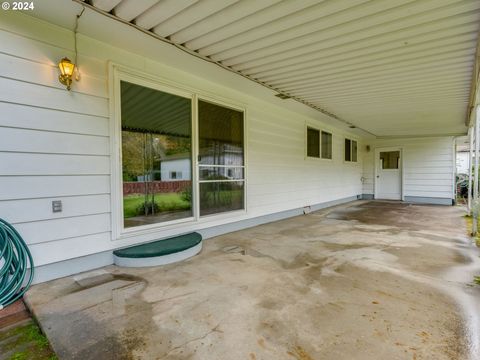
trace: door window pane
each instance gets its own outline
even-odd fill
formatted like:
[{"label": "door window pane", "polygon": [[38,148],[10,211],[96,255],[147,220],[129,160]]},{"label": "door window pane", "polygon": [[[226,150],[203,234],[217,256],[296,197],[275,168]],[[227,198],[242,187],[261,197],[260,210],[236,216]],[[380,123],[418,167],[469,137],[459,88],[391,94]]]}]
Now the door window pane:
[{"label": "door window pane", "polygon": [[321,157],[325,159],[332,159],[332,134],[322,131],[321,134]]},{"label": "door window pane", "polygon": [[237,179],[244,180],[244,169],[241,167],[224,167],[204,166],[200,166],[200,180],[232,180]]},{"label": "door window pane", "polygon": [[124,222],[124,228],[164,222],[192,216],[191,149],[191,100],[186,98],[122,81],[121,86],[122,163]]},{"label": "door window pane", "polygon": [[392,151],[388,152],[380,152],[380,157],[381,165],[382,169],[398,169],[399,167],[400,151]]},{"label": "door window pane", "polygon": [[316,129],[311,128],[307,128],[307,156],[310,157],[315,157],[319,158],[320,156],[320,131]]},{"label": "door window pane", "polygon": [[208,182],[200,183],[200,211],[201,215],[208,215],[225,212],[236,210],[240,210],[244,208],[244,181],[227,182],[223,182]]},{"label": "door window pane", "polygon": [[200,100],[199,105],[199,184],[200,216],[244,209],[244,123],[243,112],[231,109]]},{"label": "door window pane", "polygon": [[243,112],[234,110],[204,101],[199,101],[199,163],[207,165],[233,165],[244,166],[244,155],[243,151],[244,147],[243,120]]}]

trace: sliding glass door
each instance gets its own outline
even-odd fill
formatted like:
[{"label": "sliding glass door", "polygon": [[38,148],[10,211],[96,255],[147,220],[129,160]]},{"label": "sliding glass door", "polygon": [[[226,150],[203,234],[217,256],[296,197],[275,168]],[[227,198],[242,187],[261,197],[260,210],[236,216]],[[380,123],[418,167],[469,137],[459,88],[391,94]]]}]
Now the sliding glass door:
[{"label": "sliding glass door", "polygon": [[200,216],[208,215],[231,211],[244,209],[245,176],[244,171],[244,116],[243,112],[201,100],[198,101],[198,132],[199,154],[198,158],[199,170],[199,190]]},{"label": "sliding glass door", "polygon": [[[132,230],[146,226],[171,224],[187,219],[194,220],[205,216],[245,209],[245,195],[244,112],[204,100],[197,100],[197,116],[193,116],[193,106],[194,94],[174,88],[141,81],[137,83],[128,78],[119,81],[121,136],[120,158],[121,170],[121,195],[123,229]],[[196,133],[192,132],[193,117],[199,119]],[[198,156],[195,163],[197,167],[193,172],[194,154]],[[198,146],[195,152],[193,147],[194,143]]]}]

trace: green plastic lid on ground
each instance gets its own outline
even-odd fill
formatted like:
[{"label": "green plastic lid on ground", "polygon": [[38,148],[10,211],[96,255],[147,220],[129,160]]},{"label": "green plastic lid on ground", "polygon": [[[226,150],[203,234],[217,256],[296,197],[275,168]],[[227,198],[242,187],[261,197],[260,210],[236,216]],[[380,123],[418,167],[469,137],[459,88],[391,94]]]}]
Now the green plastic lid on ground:
[{"label": "green plastic lid on ground", "polygon": [[195,232],[155,241],[122,249],[116,250],[112,253],[117,257],[128,258],[148,258],[168,255],[184,251],[198,245],[202,240],[202,236],[198,233]]}]

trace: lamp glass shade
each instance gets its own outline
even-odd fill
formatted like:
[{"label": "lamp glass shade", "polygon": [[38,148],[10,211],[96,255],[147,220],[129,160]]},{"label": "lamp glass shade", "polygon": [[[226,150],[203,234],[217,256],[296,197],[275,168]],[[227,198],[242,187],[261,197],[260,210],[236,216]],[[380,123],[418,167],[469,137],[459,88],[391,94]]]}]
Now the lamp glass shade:
[{"label": "lamp glass shade", "polygon": [[74,71],[75,65],[67,58],[63,58],[58,65],[62,75],[70,77],[72,76]]}]

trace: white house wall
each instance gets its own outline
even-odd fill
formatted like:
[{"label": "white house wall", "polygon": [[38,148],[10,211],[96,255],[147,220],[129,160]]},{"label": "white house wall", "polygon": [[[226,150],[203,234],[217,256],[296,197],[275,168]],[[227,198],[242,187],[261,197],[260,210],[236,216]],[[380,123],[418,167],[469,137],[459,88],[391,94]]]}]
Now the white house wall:
[{"label": "white house wall", "polygon": [[[73,84],[72,91],[68,92],[58,81],[57,61],[66,55],[72,59],[73,34],[69,31],[22,14],[2,12],[0,16],[0,169],[0,217],[12,222],[30,246],[36,265],[41,266],[79,257],[109,251],[115,248],[172,235],[176,233],[202,229],[312,205],[353,198],[362,193],[362,158],[363,140],[357,135],[330,125],[324,115],[307,108],[297,112],[290,110],[271,94],[272,102],[266,102],[228,85],[233,76],[248,86],[259,86],[230,73],[223,79],[224,70],[215,67],[208,70],[217,72],[216,83],[89,38],[79,36],[79,57],[81,80]],[[197,223],[193,223],[119,240],[112,240],[110,168],[110,123],[108,81],[108,60],[197,89],[201,93],[218,95],[246,105],[247,113],[247,213],[239,216],[213,217]],[[305,159],[305,123],[333,132],[333,160]],[[343,162],[343,146],[345,136],[359,141],[359,163],[347,163]],[[168,45],[160,44],[168,59],[174,53],[183,61],[200,61]],[[62,200],[63,212],[52,213],[52,200]]]},{"label": "white house wall", "polygon": [[403,160],[403,196],[405,200],[424,202],[430,200],[430,202],[450,203],[453,198],[453,193],[455,177],[455,153],[453,144],[454,140],[453,137],[433,137],[429,138],[419,138],[379,139],[370,142],[371,152],[364,152],[364,164],[363,175],[365,179],[363,189],[364,194],[374,194],[375,165],[374,160],[374,148],[387,147],[398,147],[402,148]]},{"label": "white house wall", "polygon": [[[172,181],[187,180],[191,180],[191,159],[177,159],[175,160],[170,160],[162,161],[160,165],[161,176],[163,181]],[[181,177],[173,179],[171,176],[171,172],[181,172]]]},{"label": "white house wall", "polygon": [[456,155],[456,169],[458,174],[468,174],[469,172],[469,152],[457,152]]}]

